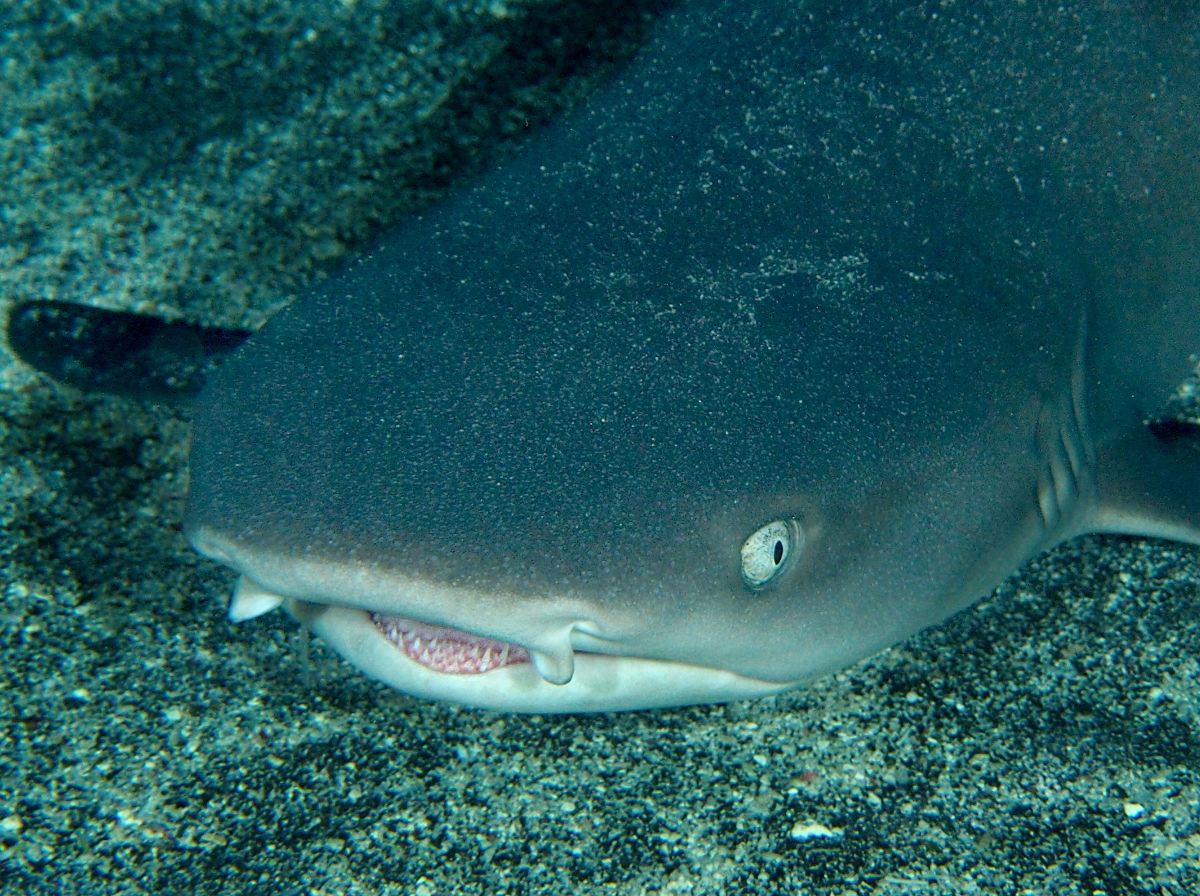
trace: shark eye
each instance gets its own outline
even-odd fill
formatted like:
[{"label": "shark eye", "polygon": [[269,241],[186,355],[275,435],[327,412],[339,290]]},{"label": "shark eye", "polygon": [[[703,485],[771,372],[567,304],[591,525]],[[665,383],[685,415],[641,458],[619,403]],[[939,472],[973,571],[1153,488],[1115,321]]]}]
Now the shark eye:
[{"label": "shark eye", "polygon": [[741,549],[741,569],[743,580],[749,588],[758,589],[768,584],[787,566],[789,558],[800,551],[804,542],[803,532],[795,522],[790,520],[777,520],[760,527],[746,539]]}]

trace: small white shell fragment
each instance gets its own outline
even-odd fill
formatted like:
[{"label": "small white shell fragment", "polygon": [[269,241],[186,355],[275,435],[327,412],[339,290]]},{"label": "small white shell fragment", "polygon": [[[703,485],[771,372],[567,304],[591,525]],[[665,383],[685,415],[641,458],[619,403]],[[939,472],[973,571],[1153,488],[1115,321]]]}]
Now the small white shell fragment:
[{"label": "small white shell fragment", "polygon": [[840,839],[844,833],[844,828],[831,828],[811,820],[807,820],[793,825],[789,833],[790,840],[803,841],[820,838],[829,839]]},{"label": "small white shell fragment", "polygon": [[13,814],[0,818],[0,831],[9,834],[16,834],[20,833],[24,826],[22,821],[19,816]]}]

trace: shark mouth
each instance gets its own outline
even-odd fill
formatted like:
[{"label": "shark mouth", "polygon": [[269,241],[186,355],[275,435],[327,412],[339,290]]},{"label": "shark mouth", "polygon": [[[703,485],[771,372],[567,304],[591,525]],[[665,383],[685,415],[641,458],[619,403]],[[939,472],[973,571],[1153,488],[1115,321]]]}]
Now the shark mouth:
[{"label": "shark mouth", "polygon": [[[740,699],[776,693],[798,683],[757,680],[718,668],[666,660],[613,655],[602,649],[611,642],[594,634],[593,623],[585,621],[532,631],[530,647],[448,626],[344,604],[334,604],[285,597],[242,574],[235,586],[227,617],[235,623],[259,617],[282,606],[307,629],[321,636],[338,654],[370,676],[406,694],[502,711],[533,712],[602,712]],[[228,563],[226,553],[202,542],[207,551]],[[583,676],[576,677],[576,658],[582,660]],[[498,672],[496,676],[481,678],[487,672]]]},{"label": "shark mouth", "polygon": [[[569,646],[556,655],[540,652],[536,653],[523,646],[459,629],[388,613],[363,611],[377,632],[412,661],[431,671],[451,675],[476,675],[513,665],[532,663],[540,675],[549,682],[563,684],[572,678],[574,653]],[[259,617],[283,605],[286,600],[276,592],[268,591],[243,574],[236,584],[229,609],[229,619],[236,623]]]},{"label": "shark mouth", "polygon": [[414,661],[433,671],[450,674],[482,674],[505,666],[531,662],[531,656],[526,648],[511,643],[473,634],[459,629],[422,622],[391,614],[370,613],[371,620],[384,637]]}]

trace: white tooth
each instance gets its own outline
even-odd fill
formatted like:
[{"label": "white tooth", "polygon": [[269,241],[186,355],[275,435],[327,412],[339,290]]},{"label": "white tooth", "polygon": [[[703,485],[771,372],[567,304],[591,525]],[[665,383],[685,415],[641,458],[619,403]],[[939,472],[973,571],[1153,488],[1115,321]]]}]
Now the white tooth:
[{"label": "white tooth", "polygon": [[568,647],[565,653],[555,656],[531,649],[530,654],[534,665],[538,672],[547,682],[557,685],[567,684],[573,678],[574,664],[574,652]]},{"label": "white tooth", "polygon": [[284,601],[283,597],[265,590],[248,578],[241,576],[236,583],[228,611],[228,618],[235,623],[246,621],[272,611],[282,605]]}]

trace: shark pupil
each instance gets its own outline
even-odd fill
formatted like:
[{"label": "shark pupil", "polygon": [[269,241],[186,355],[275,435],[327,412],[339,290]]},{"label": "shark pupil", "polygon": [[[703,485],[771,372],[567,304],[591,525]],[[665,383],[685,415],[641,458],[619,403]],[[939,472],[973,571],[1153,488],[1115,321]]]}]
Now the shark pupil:
[{"label": "shark pupil", "polygon": [[782,540],[777,539],[774,545],[773,558],[775,565],[779,565],[783,558],[784,550],[784,546]]}]

